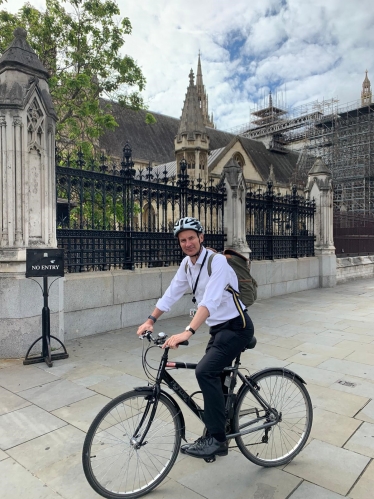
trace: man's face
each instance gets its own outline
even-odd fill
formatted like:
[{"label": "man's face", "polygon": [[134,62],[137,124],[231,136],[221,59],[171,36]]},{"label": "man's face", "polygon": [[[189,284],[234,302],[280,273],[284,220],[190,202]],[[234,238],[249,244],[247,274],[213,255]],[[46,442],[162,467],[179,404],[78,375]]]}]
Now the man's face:
[{"label": "man's face", "polygon": [[201,243],[202,243],[204,238],[203,234],[199,234],[192,230],[183,230],[178,236],[179,242],[182,250],[186,255],[190,256],[194,256],[199,252]]}]

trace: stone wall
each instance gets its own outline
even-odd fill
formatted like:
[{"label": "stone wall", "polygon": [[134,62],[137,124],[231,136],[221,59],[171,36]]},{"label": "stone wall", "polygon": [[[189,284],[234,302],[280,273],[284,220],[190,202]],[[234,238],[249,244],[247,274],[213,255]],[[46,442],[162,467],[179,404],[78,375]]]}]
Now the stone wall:
[{"label": "stone wall", "polygon": [[[0,277],[0,358],[14,358],[25,356],[28,349],[31,345],[42,333],[42,321],[41,317],[43,305],[43,296],[42,291],[37,282],[42,286],[42,278],[36,278],[35,281],[24,277],[14,277],[10,278]],[[64,311],[63,294],[64,283],[63,279],[59,279],[50,286],[49,299],[51,334],[64,341]],[[41,352],[41,342],[38,342],[33,353]],[[51,277],[49,284],[53,283]]]},{"label": "stone wall", "polygon": [[[64,319],[65,339],[70,339],[132,326],[137,327],[151,312],[156,302],[166,289],[175,273],[176,268],[145,269],[129,271],[96,272],[84,274],[69,274],[65,275],[64,294]],[[319,261],[317,257],[279,260],[275,261],[257,261],[252,263],[252,274],[258,282],[258,299],[263,299],[285,294],[319,287]],[[185,295],[171,310],[160,319],[186,315],[186,326],[189,320],[189,310],[192,306],[191,295]]]},{"label": "stone wall", "polygon": [[351,280],[370,277],[374,277],[374,256],[359,256],[355,257],[337,258],[336,275],[337,283],[343,283]]}]

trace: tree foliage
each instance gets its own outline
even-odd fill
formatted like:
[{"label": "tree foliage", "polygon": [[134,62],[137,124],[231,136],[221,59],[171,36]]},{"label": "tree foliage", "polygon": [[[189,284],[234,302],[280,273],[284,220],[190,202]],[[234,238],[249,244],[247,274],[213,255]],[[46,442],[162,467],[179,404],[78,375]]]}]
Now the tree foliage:
[{"label": "tree foliage", "polygon": [[[102,133],[118,126],[110,111],[110,100],[117,100],[121,105],[136,109],[144,107],[140,92],[144,89],[145,79],[141,70],[133,58],[122,53],[125,37],[131,34],[132,28],[128,18],[119,19],[120,11],[115,0],[46,0],[46,9],[43,13],[27,2],[15,15],[4,10],[0,10],[0,54],[12,42],[14,29],[19,26],[25,28],[28,33],[27,39],[51,75],[49,82],[51,94],[59,120],[56,135],[60,148],[68,148],[73,144],[80,147],[87,152],[94,146]],[[100,96],[107,97],[106,104],[99,100]]]}]

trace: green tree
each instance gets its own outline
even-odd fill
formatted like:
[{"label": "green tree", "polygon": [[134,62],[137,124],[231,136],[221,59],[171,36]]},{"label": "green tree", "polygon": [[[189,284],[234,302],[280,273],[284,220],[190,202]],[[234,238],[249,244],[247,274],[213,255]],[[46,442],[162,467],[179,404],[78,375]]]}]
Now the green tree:
[{"label": "green tree", "polygon": [[[132,28],[128,18],[119,19],[120,11],[116,2],[112,0],[46,0],[46,9],[43,13],[27,3],[14,15],[5,10],[0,10],[0,53],[2,53],[13,39],[13,30],[20,25],[28,32],[28,40],[51,75],[49,82],[51,94],[59,120],[57,126],[56,136],[60,149],[68,149],[72,145],[81,147],[85,153],[92,152],[101,134],[118,126],[111,112],[110,100],[118,101],[121,105],[135,109],[143,108],[144,104],[140,92],[144,89],[145,79],[140,68],[131,56],[121,54],[125,36],[131,34]],[[107,98],[106,104],[99,100],[100,96]]]}]

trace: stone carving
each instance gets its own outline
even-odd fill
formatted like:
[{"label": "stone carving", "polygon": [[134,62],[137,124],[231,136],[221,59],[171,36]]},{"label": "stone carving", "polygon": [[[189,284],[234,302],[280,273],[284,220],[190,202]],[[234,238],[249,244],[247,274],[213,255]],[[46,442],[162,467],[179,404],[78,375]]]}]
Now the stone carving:
[{"label": "stone carving", "polygon": [[22,124],[22,118],[19,116],[14,116],[13,119],[13,126],[20,126],[21,128]]},{"label": "stone carving", "polygon": [[40,153],[42,148],[42,136],[44,132],[44,115],[36,98],[34,98],[32,102],[27,111],[27,119],[28,141],[28,150],[35,149]]},{"label": "stone carving", "polygon": [[4,115],[0,115],[0,127],[5,126],[6,126],[6,117]]}]

